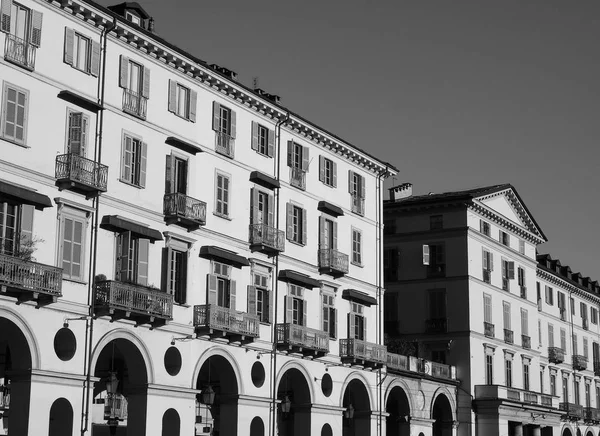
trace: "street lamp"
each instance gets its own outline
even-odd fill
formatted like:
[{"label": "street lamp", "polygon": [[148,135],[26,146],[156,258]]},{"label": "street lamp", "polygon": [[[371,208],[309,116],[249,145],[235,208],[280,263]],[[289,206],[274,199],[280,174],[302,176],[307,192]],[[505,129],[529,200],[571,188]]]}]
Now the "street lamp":
[{"label": "street lamp", "polygon": [[116,397],[119,381],[115,372],[111,372],[106,382],[106,386],[108,405],[108,413],[105,417],[109,426],[117,426],[119,421],[118,416],[116,416]]},{"label": "street lamp", "polygon": [[344,412],[344,416],[345,418],[350,420],[354,418],[354,412],[355,410],[352,404],[353,403],[350,403]]}]

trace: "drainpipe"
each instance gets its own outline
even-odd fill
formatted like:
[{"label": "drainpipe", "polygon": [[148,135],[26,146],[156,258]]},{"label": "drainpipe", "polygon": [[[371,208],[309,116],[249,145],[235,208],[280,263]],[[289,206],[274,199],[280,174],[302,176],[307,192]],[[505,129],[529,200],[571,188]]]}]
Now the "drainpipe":
[{"label": "drainpipe", "polygon": [[[276,410],[277,404],[276,379],[277,373],[276,369],[277,353],[277,325],[278,291],[279,253],[275,257],[274,286],[274,302],[272,326],[272,338],[271,367],[272,375],[271,379],[272,401],[270,417],[271,436],[275,436],[276,428]],[[281,152],[281,126],[289,121],[290,115],[288,110],[285,118],[278,121],[275,128],[277,137],[277,147],[276,158],[274,164],[275,179],[280,182]],[[279,230],[280,212],[279,214],[280,204],[280,188],[276,188],[276,229]]]},{"label": "drainpipe", "polygon": [[[93,349],[94,306],[95,300],[93,296],[94,284],[96,273],[97,246],[98,242],[97,238],[99,225],[99,199],[97,196],[94,200],[95,213],[92,234],[92,246],[90,256],[90,261],[91,267],[88,282],[88,295],[89,317],[86,321],[86,335],[85,344],[87,349],[87,353],[84,358],[85,374],[86,378],[83,387],[82,398],[84,402],[83,406],[81,422],[81,435],[83,436],[88,431],[89,421],[90,386],[91,384],[91,357]],[[96,118],[95,161],[99,164],[101,161],[104,115],[104,110],[106,66],[106,61],[107,39],[109,33],[116,28],[117,22],[115,17],[112,23],[101,31],[100,42],[102,49],[102,68],[101,77],[98,82],[98,97],[101,108]]]}]

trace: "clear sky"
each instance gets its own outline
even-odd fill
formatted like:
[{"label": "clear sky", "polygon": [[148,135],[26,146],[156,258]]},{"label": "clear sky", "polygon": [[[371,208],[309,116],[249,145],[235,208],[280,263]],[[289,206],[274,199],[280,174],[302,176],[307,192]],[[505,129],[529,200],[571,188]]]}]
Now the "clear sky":
[{"label": "clear sky", "polygon": [[[456,190],[501,183],[513,184],[550,241],[539,248],[584,274],[600,280],[596,250],[600,245],[600,233],[596,229],[600,208],[597,177],[600,104],[600,5],[597,1],[483,0],[462,1],[394,0],[361,1],[353,0],[241,0],[219,1],[193,0],[142,0],[138,1],[155,20],[157,34],[202,59],[237,71],[240,81],[251,86],[254,76],[265,91],[280,95],[284,106],[401,169],[395,182],[412,182],[416,194]],[[119,1],[99,0],[105,7]]]}]

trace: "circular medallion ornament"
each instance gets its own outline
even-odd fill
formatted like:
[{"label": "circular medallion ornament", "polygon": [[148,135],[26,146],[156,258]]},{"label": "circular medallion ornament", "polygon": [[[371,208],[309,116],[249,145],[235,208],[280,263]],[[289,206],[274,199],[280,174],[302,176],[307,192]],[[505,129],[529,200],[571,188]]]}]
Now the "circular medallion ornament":
[{"label": "circular medallion ornament", "polygon": [[419,410],[423,410],[425,406],[425,397],[423,391],[418,391],[415,396],[415,398],[416,408]]}]

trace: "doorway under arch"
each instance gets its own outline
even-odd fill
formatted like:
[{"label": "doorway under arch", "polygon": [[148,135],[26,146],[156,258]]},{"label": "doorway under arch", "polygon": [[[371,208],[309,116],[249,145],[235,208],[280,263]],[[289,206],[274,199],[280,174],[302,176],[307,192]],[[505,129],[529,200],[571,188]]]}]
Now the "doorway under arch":
[{"label": "doorway under arch", "polygon": [[250,436],[264,436],[265,434],[264,422],[261,418],[257,416],[251,421],[250,430]]},{"label": "doorway under arch", "polygon": [[573,436],[571,430],[567,427],[566,427],[563,429],[562,436]]},{"label": "doorway under arch", "polygon": [[386,436],[410,436],[410,408],[408,398],[405,391],[399,386],[395,386],[391,391],[388,397],[386,405],[386,411],[389,415],[386,419]]},{"label": "doorway under arch", "polygon": [[450,403],[448,399],[444,394],[439,394],[435,400],[432,411],[432,419],[434,419],[433,428],[433,436],[452,436],[453,418],[452,411]]},{"label": "doorway under arch", "polygon": [[49,436],[55,436],[72,435],[73,431],[73,409],[69,401],[64,398],[58,398],[52,405],[50,409],[49,422]]},{"label": "doorway under arch", "polygon": [[361,380],[357,379],[353,379],[345,389],[343,399],[344,416],[343,421],[343,436],[352,436],[357,435],[366,436],[370,436],[371,432],[371,408],[369,400],[369,396],[367,388]]},{"label": "doorway under arch", "polygon": [[180,436],[180,417],[178,413],[175,409],[171,408],[164,413],[162,421],[162,436]]},{"label": "doorway under arch", "polygon": [[277,417],[278,435],[283,436],[301,436],[311,434],[311,396],[308,382],[303,373],[298,368],[290,368],[284,372],[279,381],[277,392],[277,399],[280,400],[277,411]]}]

